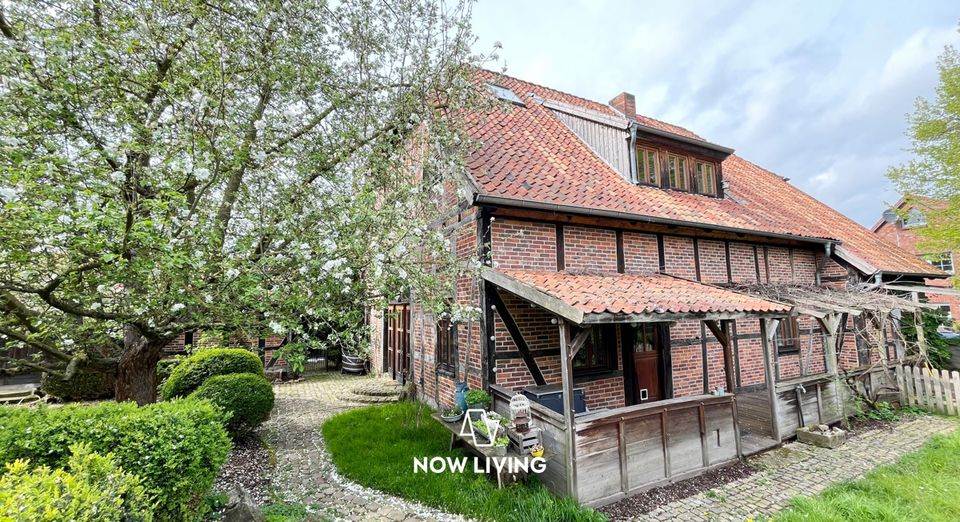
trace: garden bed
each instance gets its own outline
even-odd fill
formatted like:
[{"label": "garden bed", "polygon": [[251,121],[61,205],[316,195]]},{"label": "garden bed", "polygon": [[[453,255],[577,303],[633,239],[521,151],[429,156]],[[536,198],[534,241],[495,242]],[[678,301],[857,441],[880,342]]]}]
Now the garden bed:
[{"label": "garden bed", "polygon": [[692,478],[661,487],[656,487],[600,508],[601,512],[608,516],[610,520],[627,520],[641,514],[648,513],[661,506],[696,495],[700,493],[749,476],[756,472],[753,468],[740,462],[727,466],[714,469]]},{"label": "garden bed", "polygon": [[215,483],[214,491],[225,493],[235,486],[239,486],[248,493],[259,506],[269,503],[269,493],[271,486],[271,463],[270,452],[258,435],[251,435],[235,442],[226,462],[222,467]]},{"label": "garden bed", "polygon": [[604,516],[593,510],[581,507],[571,500],[556,497],[534,479],[528,484],[517,484],[499,490],[485,475],[469,472],[413,473],[413,462],[415,457],[464,457],[460,450],[449,450],[450,432],[431,417],[432,409],[410,402],[402,402],[353,410],[334,416],[323,425],[323,434],[332,459],[340,473],[359,484],[454,513],[481,520],[509,521],[514,520],[604,520]]}]

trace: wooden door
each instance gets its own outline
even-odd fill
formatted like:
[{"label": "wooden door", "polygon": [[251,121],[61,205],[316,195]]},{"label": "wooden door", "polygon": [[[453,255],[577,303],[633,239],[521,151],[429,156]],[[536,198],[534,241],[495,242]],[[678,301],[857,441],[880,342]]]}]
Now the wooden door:
[{"label": "wooden door", "polygon": [[410,318],[409,303],[396,303],[389,305],[386,316],[385,339],[386,369],[390,376],[402,384],[408,375],[409,347],[409,326]]},{"label": "wooden door", "polygon": [[632,365],[632,374],[628,378],[632,377],[632,404],[638,404],[664,399],[663,388],[661,381],[662,363],[661,364],[662,346],[659,325],[652,323],[642,323],[632,327],[632,332],[625,340],[629,339],[629,344],[625,342],[624,347],[632,347],[631,364],[626,364],[628,371]]}]

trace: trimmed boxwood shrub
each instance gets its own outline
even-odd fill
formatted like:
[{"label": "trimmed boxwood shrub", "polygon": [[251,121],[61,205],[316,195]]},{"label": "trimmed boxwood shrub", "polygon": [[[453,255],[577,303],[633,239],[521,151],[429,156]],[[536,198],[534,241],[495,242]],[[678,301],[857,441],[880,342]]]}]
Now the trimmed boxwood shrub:
[{"label": "trimmed boxwood shrub", "polygon": [[7,463],[20,459],[29,459],[33,464],[64,468],[70,457],[69,447],[77,443],[88,443],[92,451],[104,454],[112,452],[119,466],[137,475],[156,506],[155,515],[158,520],[199,520],[204,507],[203,498],[210,488],[231,447],[231,441],[224,427],[224,415],[207,401],[178,400],[153,404],[138,408],[134,403],[105,403],[92,406],[71,405],[51,408],[0,407],[0,462]]},{"label": "trimmed boxwood shrub", "polygon": [[5,472],[0,479],[0,519],[23,521],[59,521],[64,520],[90,522],[151,521],[152,517],[150,499],[137,476],[118,467],[110,453],[104,456],[91,452],[88,444],[73,445],[65,468],[33,467],[29,460],[19,460],[5,464]]},{"label": "trimmed boxwood shrub", "polygon": [[169,377],[172,372],[180,363],[184,361],[185,357],[177,355],[172,357],[161,359],[158,361],[156,369],[156,380],[158,387],[163,385],[163,384]]},{"label": "trimmed boxwood shrub", "polygon": [[176,366],[162,387],[161,394],[163,399],[167,400],[188,395],[200,386],[207,378],[218,375],[224,375],[238,373],[252,373],[263,377],[264,371],[263,364],[258,356],[249,350],[241,349],[212,349],[199,352],[187,358],[180,364]]},{"label": "trimmed boxwood shrub", "polygon": [[48,395],[65,401],[94,400],[112,397],[115,392],[115,374],[90,371],[78,371],[71,379],[67,380],[49,373],[43,373],[41,380],[40,390]]},{"label": "trimmed boxwood shrub", "polygon": [[236,439],[245,436],[261,425],[269,416],[274,404],[274,394],[272,386],[265,378],[256,374],[244,373],[216,376],[207,379],[190,397],[197,399],[207,399],[230,415],[227,428]]}]

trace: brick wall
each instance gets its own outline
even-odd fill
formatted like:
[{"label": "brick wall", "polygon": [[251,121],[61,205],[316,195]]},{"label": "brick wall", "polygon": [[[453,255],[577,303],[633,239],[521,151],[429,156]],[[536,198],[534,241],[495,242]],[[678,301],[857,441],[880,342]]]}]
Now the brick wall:
[{"label": "brick wall", "polygon": [[727,266],[726,259],[725,246],[723,242],[710,240],[698,240],[698,247],[701,270],[701,281],[708,283],[724,283],[728,282]]},{"label": "brick wall", "polygon": [[556,229],[555,225],[525,221],[519,221],[496,219],[491,224],[491,244],[494,267],[505,269],[544,270],[553,271],[557,270]]},{"label": "brick wall", "polygon": [[628,232],[623,232],[624,263],[625,273],[634,274],[645,274],[656,273],[659,268],[659,259],[657,237],[652,234],[644,234]]},{"label": "brick wall", "polygon": [[664,250],[665,272],[672,275],[689,279],[696,279],[697,275],[694,254],[693,240],[689,238],[670,236],[663,237]]},{"label": "brick wall", "polygon": [[612,273],[617,271],[617,256],[616,233],[611,230],[596,228],[572,226],[563,227],[564,235],[564,256],[566,269],[573,271],[581,270]]}]

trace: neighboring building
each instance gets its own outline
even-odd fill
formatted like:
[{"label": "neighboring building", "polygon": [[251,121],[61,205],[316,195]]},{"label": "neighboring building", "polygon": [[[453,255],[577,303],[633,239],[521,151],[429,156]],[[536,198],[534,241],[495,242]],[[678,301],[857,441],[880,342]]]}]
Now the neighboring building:
[{"label": "neighboring building", "polygon": [[779,444],[801,426],[839,421],[845,414],[845,391],[837,372],[856,371],[903,358],[905,350],[892,325],[899,312],[917,309],[912,301],[878,292],[879,285],[895,281],[922,282],[947,276],[910,253],[890,246],[871,232],[789,184],[786,180],[683,128],[636,114],[634,97],[624,92],[605,105],[511,78],[484,72],[479,79],[510,107],[473,117],[467,130],[480,146],[468,159],[462,190],[450,190],[451,212],[444,224],[461,259],[482,262],[480,278],[462,278],[452,300],[481,310],[479,319],[456,324],[427,314],[413,298],[371,315],[374,369],[415,384],[418,397],[433,404],[451,405],[458,380],[493,393],[497,410],[504,411],[512,393],[525,392],[535,399],[534,418],[552,458],[542,479],[553,490],[592,505],[600,505]]},{"label": "neighboring building", "polygon": [[933,199],[913,196],[909,198],[902,198],[895,204],[886,218],[882,217],[872,228],[873,232],[896,246],[914,254],[936,268],[952,275],[947,279],[926,279],[925,284],[932,287],[925,294],[928,302],[936,305],[946,313],[951,322],[960,321],[960,292],[955,290],[956,262],[959,258],[958,251],[938,252],[926,251],[918,246],[921,241],[916,230],[927,225],[926,213],[943,204]]}]

